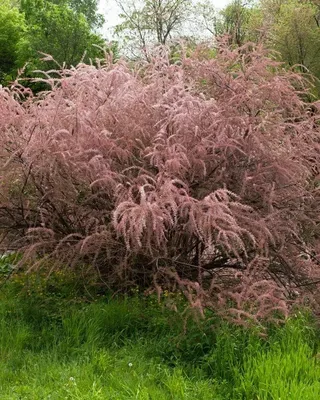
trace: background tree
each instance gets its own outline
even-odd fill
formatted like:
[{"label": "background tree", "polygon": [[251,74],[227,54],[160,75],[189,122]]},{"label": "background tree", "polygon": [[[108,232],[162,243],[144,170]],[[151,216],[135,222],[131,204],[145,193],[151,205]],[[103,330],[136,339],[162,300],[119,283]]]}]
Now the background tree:
[{"label": "background tree", "polygon": [[64,62],[68,65],[77,64],[86,52],[86,60],[93,57],[93,59],[101,53],[94,45],[104,46],[104,42],[101,37],[91,32],[90,28],[85,17],[82,13],[77,13],[66,4],[55,4],[49,1],[41,0],[25,0],[21,2],[21,10],[25,13],[28,26],[26,35],[28,39],[28,45],[25,49],[24,57],[38,64],[37,59],[39,56],[39,52],[48,53],[53,56],[54,59],[61,64]]},{"label": "background tree", "polygon": [[247,30],[246,27],[249,18],[249,14],[248,9],[242,1],[243,0],[235,0],[222,11],[223,23],[222,27],[223,31],[219,33],[227,33],[230,37],[230,42],[240,46],[244,43]]},{"label": "background tree", "polygon": [[23,39],[27,29],[24,18],[17,8],[13,7],[10,2],[3,1],[0,7],[0,83],[5,84],[7,80],[10,80],[15,75],[15,71],[18,67],[19,50],[23,43]]},{"label": "background tree", "polygon": [[209,0],[206,0],[201,2],[197,2],[194,6],[193,17],[196,24],[196,29],[197,35],[203,31],[211,36],[211,37],[220,34],[222,22],[222,17],[220,12],[216,8],[213,4],[213,2]]},{"label": "background tree", "polygon": [[320,78],[320,30],[317,17],[318,11],[318,7],[310,2],[302,2],[295,0],[290,0],[282,3],[279,7],[270,30],[269,38],[269,42],[273,48],[280,52],[282,58],[289,66],[300,65],[302,70],[309,70]]},{"label": "background tree", "polygon": [[[93,32],[84,14],[74,10],[69,6],[67,2],[55,2],[44,0],[21,0],[20,6],[20,10],[25,16],[27,27],[24,37],[23,43],[19,49],[19,66],[27,65],[25,66],[23,77],[28,78],[32,78],[36,76],[33,71],[38,70],[44,71],[57,68],[57,63],[62,66],[64,64],[67,66],[76,65],[81,61],[87,62],[103,57],[103,52],[100,48],[105,47],[105,41],[101,36]],[[29,86],[36,91],[44,89],[43,84],[29,83]],[[41,53],[49,54],[56,61],[40,61],[43,56]]]},{"label": "background tree", "polygon": [[[320,46],[319,7],[316,2],[293,0],[263,0],[253,6],[248,5],[244,6],[243,15],[246,15],[246,21],[241,26],[242,34],[234,36],[242,37],[241,41],[247,41],[262,42],[266,48],[272,51],[276,50],[275,56],[289,67],[296,66],[300,71],[314,74],[318,78],[320,78]],[[238,13],[228,13],[232,21],[234,20]],[[227,17],[229,5],[223,12],[224,17]],[[238,26],[237,22],[233,22],[230,26]],[[228,21],[224,18],[224,25]],[[224,26],[224,31],[229,30]]]},{"label": "background tree", "polygon": [[176,34],[181,33],[183,25],[191,14],[192,7],[190,0],[142,0],[137,2],[132,0],[120,1],[116,1],[121,10],[120,18],[124,21],[115,27],[115,33],[125,39],[126,44],[130,45],[132,50],[133,54],[141,53],[141,49],[144,55],[148,58],[147,52],[147,47],[154,44],[165,44]]},{"label": "background tree", "polygon": [[[85,18],[91,29],[101,28],[104,22],[104,19],[103,15],[98,13],[98,0],[44,0],[45,2],[54,4],[63,7],[67,6],[79,14],[81,13]],[[15,0],[15,6],[19,6],[21,10],[29,16],[33,11],[33,8],[36,7],[41,6],[43,2],[42,0]]]},{"label": "background tree", "polygon": [[[245,3],[239,0],[235,0],[220,12],[216,12],[214,8],[210,2],[204,2],[197,5],[197,10],[203,28],[215,36],[229,34],[229,42],[239,47],[248,41],[261,43],[289,67],[296,66],[300,71],[310,73],[320,79],[320,11],[319,2],[315,1],[285,0],[263,0],[257,3]],[[318,82],[315,87],[319,87]]]},{"label": "background tree", "polygon": [[50,0],[57,4],[62,4],[64,3],[68,5],[75,11],[84,15],[88,24],[89,24],[90,28],[95,30],[102,27],[104,22],[104,18],[102,14],[98,13],[98,0]]},{"label": "background tree", "polygon": [[196,3],[195,8],[195,19],[197,22],[197,33],[199,37],[202,31],[207,31],[212,36],[229,35],[229,42],[239,46],[248,41],[252,41],[256,42],[261,40],[262,28],[262,20],[263,16],[260,7],[255,3],[236,0],[220,11],[216,9],[211,1],[208,0]]}]

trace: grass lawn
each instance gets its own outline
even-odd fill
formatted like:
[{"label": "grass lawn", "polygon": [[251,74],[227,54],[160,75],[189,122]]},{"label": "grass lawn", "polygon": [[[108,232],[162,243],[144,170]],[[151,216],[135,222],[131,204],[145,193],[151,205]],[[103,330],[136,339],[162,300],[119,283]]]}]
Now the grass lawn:
[{"label": "grass lawn", "polygon": [[262,338],[255,329],[236,327],[217,318],[197,324],[190,319],[184,324],[185,317],[171,311],[166,306],[159,306],[153,297],[145,298],[135,295],[121,299],[97,293],[91,294],[69,275],[56,271],[48,280],[40,275],[16,275],[0,289],[0,400],[22,399],[39,400],[82,399],[93,400],[104,399],[127,400],[131,399],[216,400],[240,399],[257,400],[320,400],[320,385],[319,334],[312,319],[300,313],[288,320],[284,327],[270,327],[267,338]]}]

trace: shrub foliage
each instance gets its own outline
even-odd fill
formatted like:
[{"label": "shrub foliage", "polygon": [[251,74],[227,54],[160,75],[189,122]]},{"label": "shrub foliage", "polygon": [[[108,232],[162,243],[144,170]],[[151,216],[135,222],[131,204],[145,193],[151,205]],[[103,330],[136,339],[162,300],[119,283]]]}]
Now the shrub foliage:
[{"label": "shrub foliage", "polygon": [[4,244],[22,250],[25,260],[51,259],[70,266],[80,263],[94,265],[109,286],[123,288],[137,284],[145,288],[153,287],[160,293],[165,288],[182,290],[193,308],[202,311],[207,307],[223,309],[227,306],[239,323],[246,316],[258,319],[278,310],[285,313],[295,294],[299,300],[301,291],[316,292],[319,264],[319,103],[304,102],[307,95],[304,78],[284,69],[282,65],[266,57],[262,48],[251,44],[232,50],[220,43],[215,59],[207,58],[205,49],[199,49],[190,57],[181,56],[179,63],[171,64],[165,47],[156,49],[150,63],[131,66],[122,61],[115,64],[107,62],[98,68],[82,64],[75,68],[46,74],[44,78],[52,89],[35,97],[18,84],[0,92],[1,166],[0,226]]}]

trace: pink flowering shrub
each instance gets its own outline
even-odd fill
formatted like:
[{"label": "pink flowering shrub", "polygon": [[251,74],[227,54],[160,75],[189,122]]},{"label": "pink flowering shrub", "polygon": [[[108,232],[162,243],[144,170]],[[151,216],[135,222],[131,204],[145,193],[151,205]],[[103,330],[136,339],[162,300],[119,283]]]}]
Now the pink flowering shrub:
[{"label": "pink flowering shrub", "polygon": [[280,64],[266,57],[262,49],[249,45],[233,51],[221,44],[216,59],[209,59],[201,51],[175,65],[170,63],[165,49],[159,47],[150,64],[130,66],[121,61],[116,64],[108,63],[100,68],[81,64],[73,70],[56,71],[44,77],[52,89],[35,97],[29,95],[21,101],[22,86],[0,91],[1,166],[0,228],[4,244],[21,249],[24,255],[23,261],[32,260],[37,266],[46,258],[70,266],[80,263],[95,266],[109,286],[115,288],[137,285],[146,288],[181,290],[192,307],[203,313],[206,307],[229,311],[240,322],[248,317],[258,319],[274,314],[274,309],[286,314],[293,297],[307,291],[313,300],[319,276],[319,104],[304,103],[305,90],[303,77],[284,70]]}]

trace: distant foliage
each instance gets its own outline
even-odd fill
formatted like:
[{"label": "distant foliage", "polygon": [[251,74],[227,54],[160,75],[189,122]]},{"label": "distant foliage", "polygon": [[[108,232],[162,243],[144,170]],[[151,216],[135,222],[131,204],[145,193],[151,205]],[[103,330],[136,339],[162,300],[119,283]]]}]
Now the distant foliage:
[{"label": "distant foliage", "polygon": [[156,49],[151,62],[131,67],[120,61],[115,64],[108,62],[100,68],[86,65],[44,76],[53,89],[34,98],[19,86],[0,91],[1,171],[0,225],[4,243],[24,251],[23,261],[32,260],[34,268],[46,259],[71,266],[80,263],[94,265],[110,287],[124,289],[133,285],[157,290],[159,296],[164,289],[183,291],[192,308],[203,314],[206,308],[226,310],[240,323],[244,320],[286,314],[293,299],[302,299],[301,293],[308,293],[308,302],[314,301],[319,277],[319,104],[304,103],[304,82],[301,76],[284,70],[280,64],[266,57],[262,48],[251,44],[232,50],[221,43],[215,59],[207,58],[205,49],[198,49],[189,59],[182,55],[180,65],[170,64],[165,47]]}]

